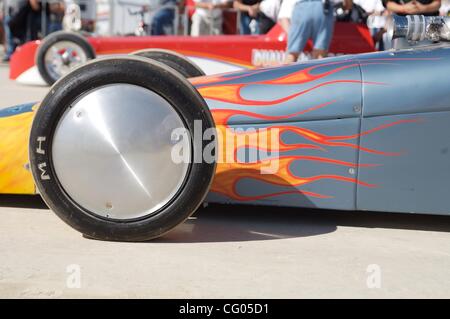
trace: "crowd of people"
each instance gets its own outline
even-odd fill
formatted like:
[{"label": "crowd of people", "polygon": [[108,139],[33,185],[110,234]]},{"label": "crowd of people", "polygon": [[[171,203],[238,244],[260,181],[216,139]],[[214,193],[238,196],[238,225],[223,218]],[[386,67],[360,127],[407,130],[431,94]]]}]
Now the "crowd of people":
[{"label": "crowd of people", "polygon": [[367,23],[368,18],[372,22],[370,26],[373,37],[378,49],[384,49],[382,35],[385,31],[383,24],[387,15],[395,13],[401,15],[413,14],[440,15],[441,0],[194,0],[195,10],[192,20],[191,36],[207,34],[221,34],[223,10],[233,8],[239,12],[239,30],[241,34],[266,34],[278,21],[288,34],[286,61],[288,63],[296,61],[303,50],[308,40],[312,38],[313,44],[312,58],[321,58],[327,56],[333,33],[334,24],[336,20]]},{"label": "crowd of people", "polygon": [[45,4],[38,0],[0,0],[0,20],[3,26],[4,42],[6,49],[6,53],[3,60],[8,62],[17,45],[22,43],[41,38],[48,34],[62,29],[62,22],[65,12],[65,5],[64,0],[59,0],[45,1]]},{"label": "crowd of people", "polygon": [[[441,0],[159,0],[159,8],[152,16],[151,35],[164,35],[170,33],[166,30],[174,30],[175,12],[190,12],[190,36],[211,35],[218,35],[223,33],[223,29],[225,13],[232,11],[238,13],[238,33],[243,34],[266,34],[277,22],[288,32],[288,40],[286,62],[296,61],[303,50],[309,38],[313,40],[312,58],[319,58],[327,56],[328,50],[332,37],[335,20],[350,21],[364,23],[369,19],[372,25],[370,27],[375,41],[378,45],[378,49],[383,49],[381,38],[384,31],[382,18],[393,13],[402,15],[411,14],[437,15],[441,6]],[[4,60],[8,61],[17,45],[26,41],[37,39],[62,28],[62,22],[66,7],[67,0],[0,0],[0,19],[4,30],[0,30],[0,35],[7,49]]]}]

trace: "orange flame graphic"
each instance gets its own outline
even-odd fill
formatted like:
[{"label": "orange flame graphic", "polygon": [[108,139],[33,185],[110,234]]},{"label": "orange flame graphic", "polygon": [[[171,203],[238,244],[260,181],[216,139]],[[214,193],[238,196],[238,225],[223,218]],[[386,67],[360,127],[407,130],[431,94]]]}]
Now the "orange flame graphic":
[{"label": "orange flame graphic", "polygon": [[[216,125],[219,149],[218,154],[218,163],[214,180],[211,191],[239,201],[250,201],[288,194],[302,194],[306,196],[318,198],[333,198],[332,195],[315,193],[301,188],[321,180],[333,180],[368,187],[378,187],[376,185],[362,181],[356,178],[326,173],[313,176],[296,176],[291,169],[292,164],[304,161],[324,163],[352,168],[375,167],[379,164],[353,163],[321,156],[287,155],[282,153],[289,151],[305,149],[313,149],[325,152],[327,147],[337,147],[361,151],[384,156],[399,156],[403,152],[385,152],[380,150],[364,148],[359,143],[359,138],[396,125],[418,122],[421,120],[402,120],[385,124],[375,128],[352,135],[343,136],[337,135],[328,135],[287,123],[278,123],[331,105],[337,101],[332,100],[291,114],[273,116],[235,109],[211,109]],[[325,64],[312,66],[276,79],[252,82],[243,79],[257,73],[265,72],[269,69],[257,70],[250,73],[239,74],[234,76],[219,76],[205,77],[191,80],[203,97],[207,99],[245,106],[271,106],[287,101],[323,86],[337,83],[364,83],[359,80],[342,79],[323,81],[328,76],[349,68],[358,67],[358,64],[340,65],[346,61],[329,63],[338,65],[338,67],[323,73],[313,74],[313,70]],[[284,85],[301,84],[315,81],[321,79],[322,81],[291,95],[271,100],[252,100],[243,98],[240,94],[241,89],[251,84],[274,85]],[[261,194],[254,196],[250,196],[239,194],[237,187],[238,182],[246,179],[255,180],[266,184],[291,188],[291,190]],[[230,118],[234,116],[241,116],[264,120],[270,124],[262,130],[238,131],[229,125]],[[264,159],[259,158],[249,162],[239,162],[237,154],[241,148],[249,150],[253,149],[259,152],[263,151],[267,155]],[[286,144],[281,137],[288,132],[296,134],[306,142],[293,144]],[[267,169],[273,166],[276,160],[276,171],[266,174]],[[367,84],[384,85],[384,83],[372,82],[363,82]]]},{"label": "orange flame graphic", "polygon": [[[325,174],[308,177],[295,176],[290,169],[292,163],[300,161],[309,161],[325,163],[353,168],[378,166],[378,164],[358,164],[317,156],[283,155],[264,159],[248,163],[238,162],[237,153],[240,148],[254,148],[260,151],[267,151],[267,154],[280,153],[287,151],[301,149],[314,149],[326,151],[322,146],[344,147],[386,156],[396,156],[402,154],[378,151],[361,147],[356,143],[345,143],[339,141],[357,139],[361,136],[370,134],[386,128],[401,124],[418,122],[421,120],[402,120],[386,124],[359,134],[344,136],[329,136],[299,127],[287,125],[273,125],[261,130],[246,132],[237,131],[226,124],[232,115],[242,115],[251,116],[256,118],[273,119],[287,118],[298,114],[297,113],[286,116],[276,116],[272,117],[251,112],[225,109],[216,109],[211,112],[215,118],[219,146],[218,155],[218,164],[214,181],[210,190],[236,200],[249,201],[287,194],[297,193],[312,197],[323,198],[332,198],[332,196],[310,192],[298,189],[255,196],[244,196],[239,194],[236,188],[237,183],[244,179],[251,179],[274,185],[297,188],[321,180],[331,180],[352,183],[367,187],[376,187],[376,185],[364,182],[357,179],[344,176]],[[288,131],[293,132],[314,143],[285,144],[281,139],[281,135]],[[272,174],[263,174],[267,169],[273,166],[273,161],[277,161],[277,171]],[[240,139],[241,135],[245,135],[245,139]],[[276,135],[276,141],[272,140]]]},{"label": "orange flame graphic", "polygon": [[386,83],[374,82],[365,82],[358,80],[343,79],[337,80],[325,81],[308,88],[287,96],[278,99],[261,101],[257,100],[252,100],[246,99],[241,96],[241,89],[249,85],[289,85],[309,83],[319,80],[344,70],[360,66],[356,63],[340,66],[329,71],[316,74],[312,74],[312,71],[318,68],[335,64],[342,64],[346,62],[339,61],[325,64],[315,65],[281,77],[269,80],[237,83],[228,83],[231,81],[246,78],[253,75],[269,71],[270,69],[263,69],[241,75],[229,77],[221,76],[214,76],[196,79],[192,79],[191,83],[197,86],[197,89],[204,98],[235,104],[250,106],[269,106],[285,102],[315,90],[319,88],[335,84],[342,83],[383,85]]}]

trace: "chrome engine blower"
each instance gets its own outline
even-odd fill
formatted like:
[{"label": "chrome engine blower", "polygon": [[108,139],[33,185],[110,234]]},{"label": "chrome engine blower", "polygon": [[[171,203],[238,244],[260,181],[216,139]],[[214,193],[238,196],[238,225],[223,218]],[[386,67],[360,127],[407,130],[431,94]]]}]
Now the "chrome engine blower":
[{"label": "chrome engine blower", "polygon": [[392,40],[398,38],[403,38],[409,41],[422,41],[426,40],[434,42],[445,41],[450,41],[450,17],[444,16],[433,16],[415,15],[403,16],[393,15],[388,22],[387,29],[388,37]]}]

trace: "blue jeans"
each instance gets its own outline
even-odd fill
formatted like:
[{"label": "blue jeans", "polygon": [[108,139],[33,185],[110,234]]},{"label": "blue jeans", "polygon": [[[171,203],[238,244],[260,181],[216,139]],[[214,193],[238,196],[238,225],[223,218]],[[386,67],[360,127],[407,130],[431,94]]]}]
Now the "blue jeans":
[{"label": "blue jeans", "polygon": [[[241,12],[240,19],[240,34],[247,35],[252,33],[250,28],[250,24],[251,22],[254,18],[251,17],[246,13]],[[257,23],[256,34],[259,34],[258,25]]]},{"label": "blue jeans", "polygon": [[58,22],[48,22],[47,26],[46,35],[57,31],[61,31],[62,29],[62,23]]},{"label": "blue jeans", "polygon": [[152,21],[151,30],[151,35],[166,35],[166,29],[171,28],[173,31],[174,25],[174,9],[170,8],[166,8],[158,11],[157,11],[153,17]]},{"label": "blue jeans", "polygon": [[[377,41],[376,43],[374,38],[375,46],[376,50],[380,51],[384,51],[384,42],[382,37],[378,42]],[[383,29],[379,28],[370,28],[369,30],[371,34],[372,38],[373,38]]]},{"label": "blue jeans", "polygon": [[16,48],[16,44],[12,35],[8,24],[11,19],[11,16],[7,15],[4,19],[5,41],[6,39],[6,58],[9,59],[14,52]]},{"label": "blue jeans", "polygon": [[46,21],[45,30],[42,30],[42,16],[40,12],[38,13],[34,13],[28,16],[28,29],[26,41],[31,41],[35,40],[39,38],[39,33],[44,33],[43,36],[47,36],[51,33],[62,30],[62,23],[55,21],[51,21],[49,17],[46,17]]}]

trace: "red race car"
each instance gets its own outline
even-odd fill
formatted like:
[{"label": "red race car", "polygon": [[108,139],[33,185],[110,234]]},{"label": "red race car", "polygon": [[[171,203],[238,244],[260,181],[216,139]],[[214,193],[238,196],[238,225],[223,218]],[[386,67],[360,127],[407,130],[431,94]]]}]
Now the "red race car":
[{"label": "red race car", "polygon": [[[171,50],[182,54],[188,57],[200,67],[205,74],[213,74],[279,64],[283,61],[286,44],[286,34],[280,25],[276,25],[271,31],[264,35],[233,35],[192,37],[188,36],[155,36],[133,37],[84,37],[76,33],[60,32],[53,33],[43,40],[30,42],[18,48],[16,52],[12,57],[10,65],[10,78],[25,84],[52,84],[75,67],[83,64],[99,55],[131,53],[141,50],[154,48]],[[369,31],[365,25],[346,22],[337,22],[330,50],[330,55],[336,55],[360,53],[374,51],[374,45]],[[310,51],[312,45],[308,44],[305,52]]]}]

